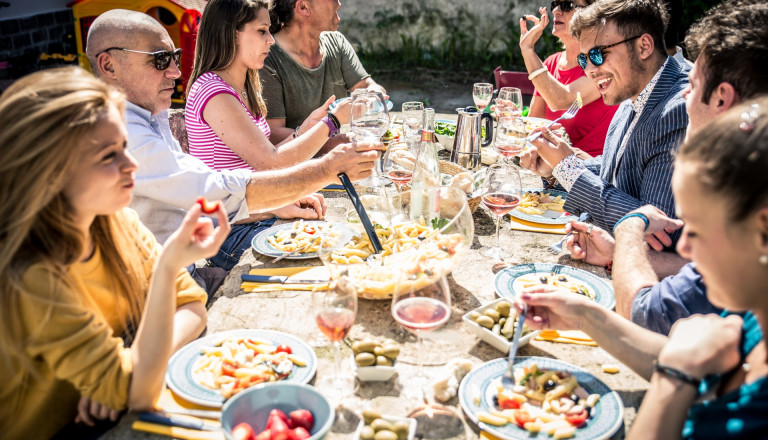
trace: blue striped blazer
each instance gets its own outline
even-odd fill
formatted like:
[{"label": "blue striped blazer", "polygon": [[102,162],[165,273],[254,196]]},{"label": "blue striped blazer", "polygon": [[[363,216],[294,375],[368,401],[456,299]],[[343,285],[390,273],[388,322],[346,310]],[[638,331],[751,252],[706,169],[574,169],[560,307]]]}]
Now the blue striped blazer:
[{"label": "blue striped blazer", "polygon": [[[608,129],[603,155],[588,161],[588,170],[579,177],[568,194],[564,209],[573,214],[579,214],[584,211],[588,212],[597,226],[610,231],[618,220],[632,210],[647,204],[653,204],[673,218],[675,213],[674,201],[671,189],[671,181],[674,157],[671,153],[677,149],[683,141],[688,121],[685,102],[680,93],[688,86],[688,66],[683,67],[673,59],[668,60],[629,139],[619,164],[616,164],[616,155],[623,138],[634,116],[630,99],[623,102],[615,114]],[[616,166],[616,186],[610,183]]]}]

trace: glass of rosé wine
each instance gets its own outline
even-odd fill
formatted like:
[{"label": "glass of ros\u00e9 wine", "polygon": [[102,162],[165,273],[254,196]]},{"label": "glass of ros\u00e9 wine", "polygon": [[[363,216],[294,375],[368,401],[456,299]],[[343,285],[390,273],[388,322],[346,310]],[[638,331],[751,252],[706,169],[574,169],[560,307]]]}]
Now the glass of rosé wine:
[{"label": "glass of ros\u00e9 wine", "polygon": [[510,164],[513,157],[518,156],[524,151],[527,143],[525,123],[521,118],[505,116],[500,118],[495,131],[494,148],[504,159],[506,163]]},{"label": "glass of ros\u00e9 wine", "polygon": [[497,217],[496,228],[496,242],[495,246],[485,249],[481,254],[488,257],[501,260],[509,256],[508,252],[500,247],[499,231],[499,227],[504,215],[508,213],[519,205],[521,196],[521,180],[518,168],[504,163],[491,165],[487,170],[485,179],[483,183],[482,196],[482,203]]},{"label": "glass of ros\u00e9 wine", "polygon": [[425,388],[429,381],[423,372],[424,348],[422,334],[438,329],[447,322],[451,314],[451,296],[445,268],[440,266],[427,252],[420,252],[418,247],[398,254],[397,269],[400,274],[394,290],[391,306],[392,317],[403,327],[417,337],[416,349],[417,369],[414,376],[403,377],[402,394],[408,398],[424,400],[426,395]]}]

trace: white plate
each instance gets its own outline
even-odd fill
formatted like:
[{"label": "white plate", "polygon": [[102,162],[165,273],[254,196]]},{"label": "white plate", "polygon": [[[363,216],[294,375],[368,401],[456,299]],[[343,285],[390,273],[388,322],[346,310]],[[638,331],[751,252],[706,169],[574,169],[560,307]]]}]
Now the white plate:
[{"label": "white plate", "polygon": [[[342,98],[338,99],[329,105],[328,109],[329,111],[333,111],[338,104],[338,103],[344,99],[348,99],[348,97],[344,97],[346,98]],[[391,100],[386,100],[387,111],[392,110],[393,106],[393,104]]]},{"label": "white plate", "polygon": [[166,383],[171,390],[179,396],[192,403],[210,407],[219,407],[223,404],[224,400],[219,391],[204,386],[196,382],[192,376],[192,368],[194,364],[202,355],[202,346],[214,346],[229,337],[236,337],[251,338],[273,342],[274,346],[284,344],[291,347],[293,354],[307,362],[306,366],[302,367],[294,366],[293,371],[284,381],[306,384],[314,377],[317,367],[317,357],[310,346],[295,336],[285,333],[271,330],[241,329],[209,335],[191,342],[178,351],[170,358],[166,375]]},{"label": "white plate", "polygon": [[[467,313],[462,317],[465,327],[481,339],[505,354],[509,352],[512,342],[503,336],[494,334],[491,330],[481,326],[470,319],[469,315],[475,311],[481,314],[487,309],[494,308],[496,304],[502,301],[512,302],[506,298],[498,298],[492,302],[477,308]],[[518,347],[522,347],[528,344],[530,340],[538,334],[538,331],[531,331],[522,334],[519,340]],[[512,307],[510,318],[514,320],[518,312]]]},{"label": "white plate", "polygon": [[[578,216],[574,216],[564,212],[552,211],[548,211],[542,215],[533,215],[522,212],[515,208],[508,214],[511,216],[519,219],[541,224],[564,224],[569,223],[571,219],[578,219]],[[567,197],[567,193],[562,191],[554,190],[545,190],[538,188],[524,188],[522,193],[531,192],[549,193],[553,197],[561,196],[564,201]]]},{"label": "white plate", "polygon": [[[409,424],[409,429],[408,433],[407,440],[414,440],[417,426],[417,421],[412,418],[398,417],[394,416],[382,415],[381,418],[393,424],[399,422],[405,422]],[[354,439],[359,439],[361,432],[365,425],[365,421],[361,419],[355,432]]]},{"label": "white plate", "polygon": [[[474,368],[463,380],[459,388],[459,402],[468,418],[482,429],[502,439],[511,440],[552,439],[544,433],[536,434],[530,433],[514,424],[509,423],[503,426],[492,426],[479,421],[476,413],[487,412],[494,407],[493,397],[498,394],[499,383],[509,387],[513,385],[511,380],[503,377],[508,367],[507,358],[492,360]],[[619,395],[594,376],[579,367],[555,359],[540,357],[519,357],[515,359],[515,366],[524,366],[536,363],[539,368],[560,371],[569,371],[576,377],[580,385],[590,394],[599,394],[600,398],[594,409],[596,415],[586,422],[586,426],[577,429],[573,438],[577,440],[596,439],[605,439],[616,433],[623,423],[624,405]]]},{"label": "white plate", "polygon": [[569,266],[549,263],[530,263],[528,264],[521,264],[505,268],[497,273],[494,280],[495,289],[498,295],[511,301],[514,300],[516,294],[522,287],[517,279],[523,276],[527,276],[548,275],[552,273],[566,275],[580,281],[595,294],[595,301],[599,304],[609,309],[615,308],[615,298],[613,288],[607,283],[599,277],[586,271]]},{"label": "white plate", "polygon": [[[276,248],[269,243],[268,238],[275,235],[279,231],[292,228],[295,222],[291,222],[273,226],[260,232],[255,236],[253,238],[251,244],[254,250],[257,252],[270,257],[278,257],[286,253]],[[285,259],[306,259],[315,258],[318,256],[317,252],[308,252],[306,253],[298,253],[291,256],[285,257]],[[316,227],[328,225],[330,223],[323,221],[312,221],[304,220],[304,224],[314,224]]]}]

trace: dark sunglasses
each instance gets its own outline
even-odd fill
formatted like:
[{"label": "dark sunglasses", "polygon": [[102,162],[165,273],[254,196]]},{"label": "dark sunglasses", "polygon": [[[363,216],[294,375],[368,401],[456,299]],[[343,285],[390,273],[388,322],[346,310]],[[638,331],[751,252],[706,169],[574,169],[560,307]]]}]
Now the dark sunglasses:
[{"label": "dark sunglasses", "polygon": [[642,34],[608,45],[598,46],[594,47],[588,51],[587,55],[582,53],[578,54],[577,58],[579,66],[584,70],[587,66],[587,58],[591,61],[593,65],[597,66],[601,66],[604,62],[604,56],[603,52],[604,50],[618,45],[624,43],[631,41],[638,38],[642,36]]},{"label": "dark sunglasses", "polygon": [[111,50],[117,50],[135,53],[150,55],[154,57],[154,67],[158,70],[162,71],[167,69],[170,65],[172,59],[178,67],[179,65],[182,51],[181,47],[172,51],[163,50],[152,52],[148,52],[115,47],[110,47],[101,52],[107,52]]},{"label": "dark sunglasses", "polygon": [[551,2],[550,11],[554,11],[555,8],[559,6],[562,12],[570,12],[577,8],[580,8],[584,6],[575,4],[575,2],[570,0],[564,0],[558,1],[556,0]]}]

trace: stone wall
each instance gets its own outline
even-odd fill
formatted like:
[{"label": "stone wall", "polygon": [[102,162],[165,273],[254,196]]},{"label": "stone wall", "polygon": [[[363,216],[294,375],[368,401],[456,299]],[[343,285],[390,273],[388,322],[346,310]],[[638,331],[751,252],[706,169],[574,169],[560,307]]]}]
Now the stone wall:
[{"label": "stone wall", "polygon": [[0,20],[0,75],[0,79],[16,78],[47,65],[66,62],[58,57],[41,60],[41,54],[54,55],[75,54],[77,50],[75,40],[74,20],[71,8],[54,11],[46,12],[30,16]]}]

